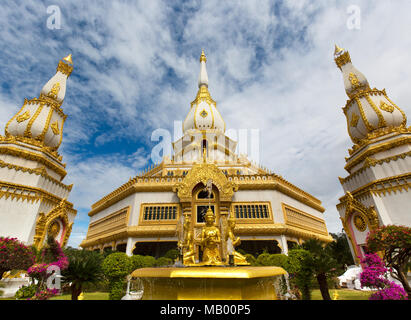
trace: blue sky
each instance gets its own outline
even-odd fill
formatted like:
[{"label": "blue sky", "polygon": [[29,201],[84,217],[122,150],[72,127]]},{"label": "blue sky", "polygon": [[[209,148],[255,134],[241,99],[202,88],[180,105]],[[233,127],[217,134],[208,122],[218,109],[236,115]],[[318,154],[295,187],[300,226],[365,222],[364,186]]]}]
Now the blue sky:
[{"label": "blue sky", "polygon": [[[13,114],[19,110],[25,98],[37,97],[42,87],[55,72],[58,61],[69,53],[73,54],[74,70],[68,81],[68,87],[63,108],[68,117],[65,123],[63,143],[59,150],[67,167],[68,175],[63,182],[75,184],[69,199],[78,211],[69,245],[77,246],[85,236],[89,219],[87,213],[93,203],[150,165],[150,153],[156,142],[151,141],[151,133],[158,128],[172,130],[174,120],[183,121],[197,92],[198,60],[202,48],[206,52],[210,91],[228,127],[234,129],[260,129],[260,163],[320,199],[326,209],[325,218],[330,232],[339,232],[342,226],[335,206],[343,193],[337,177],[347,175],[343,168],[351,144],[346,129],[346,121],[341,109],[347,100],[340,72],[333,61],[334,43],[349,49],[354,65],[368,77],[371,87],[385,88],[391,99],[407,113],[411,115],[409,83],[411,68],[409,62],[411,22],[407,14],[411,9],[411,2],[406,0],[390,1],[338,1],[334,0],[312,1],[88,1],[6,1],[2,2],[0,14],[0,34],[2,46],[0,53],[0,125],[2,129]],[[51,15],[46,9],[54,4],[61,11],[61,26],[57,29],[49,29],[46,24]],[[347,24],[352,17],[350,6],[360,9],[360,28],[350,28]]]}]

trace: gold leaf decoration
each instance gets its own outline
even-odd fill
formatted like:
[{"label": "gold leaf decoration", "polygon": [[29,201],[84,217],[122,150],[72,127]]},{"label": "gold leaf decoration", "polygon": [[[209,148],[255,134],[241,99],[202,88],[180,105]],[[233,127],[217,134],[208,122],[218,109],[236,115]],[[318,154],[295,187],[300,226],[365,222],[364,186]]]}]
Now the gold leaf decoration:
[{"label": "gold leaf decoration", "polygon": [[367,226],[366,220],[364,218],[361,214],[358,214],[353,217],[353,221],[356,228],[361,232],[365,231]]},{"label": "gold leaf decoration", "polygon": [[207,117],[208,113],[207,114],[206,110],[203,109],[200,114],[203,118]]},{"label": "gold leaf decoration", "polygon": [[381,101],[380,105],[380,109],[387,112],[392,113],[394,111],[394,107],[382,101]]},{"label": "gold leaf decoration", "polygon": [[56,99],[60,90],[60,83],[58,82],[54,84],[52,88],[48,94],[49,97]]},{"label": "gold leaf decoration", "polygon": [[358,87],[360,85],[359,81],[357,77],[354,73],[350,72],[349,77],[349,79],[351,83],[354,87]]},{"label": "gold leaf decoration", "polygon": [[26,112],[19,116],[18,116],[16,120],[20,123],[30,118],[30,114],[28,110]]},{"label": "gold leaf decoration", "polygon": [[357,127],[359,119],[359,117],[356,113],[352,113],[350,124],[351,127]]},{"label": "gold leaf decoration", "polygon": [[59,124],[58,126],[58,121],[55,121],[55,122],[51,124],[51,128],[54,134],[57,135],[60,133]]}]

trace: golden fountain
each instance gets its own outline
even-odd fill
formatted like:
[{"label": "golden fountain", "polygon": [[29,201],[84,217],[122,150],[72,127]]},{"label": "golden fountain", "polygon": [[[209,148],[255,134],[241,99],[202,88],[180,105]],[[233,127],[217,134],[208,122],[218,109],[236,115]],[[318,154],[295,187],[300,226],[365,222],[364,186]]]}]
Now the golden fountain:
[{"label": "golden fountain", "polygon": [[[205,225],[201,231],[201,239],[202,257],[200,262],[195,261],[195,250],[194,237],[189,217],[185,217],[183,227],[184,237],[178,244],[183,251],[181,267],[147,268],[137,269],[132,273],[132,277],[141,279],[144,287],[143,300],[274,300],[278,299],[275,288],[279,278],[287,272],[279,267],[251,267],[244,256],[233,249],[240,244],[240,238],[234,235],[235,220],[233,216],[228,219],[228,230],[222,242],[221,230],[215,224],[215,217],[209,206],[205,218]],[[227,256],[222,259],[222,243],[226,245]]]}]

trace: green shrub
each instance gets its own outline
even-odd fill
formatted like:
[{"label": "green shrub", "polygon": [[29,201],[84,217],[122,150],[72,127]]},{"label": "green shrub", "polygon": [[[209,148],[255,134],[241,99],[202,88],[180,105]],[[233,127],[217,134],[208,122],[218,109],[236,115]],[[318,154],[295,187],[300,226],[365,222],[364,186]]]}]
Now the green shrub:
[{"label": "green shrub", "polygon": [[124,288],[125,281],[125,277],[132,271],[133,265],[132,260],[124,253],[120,252],[116,252],[109,255],[105,258],[102,264],[102,268],[105,275],[108,279],[110,292],[109,297],[110,300],[120,300],[125,294],[125,286]]},{"label": "green shrub", "polygon": [[284,254],[271,254],[269,258],[268,257],[268,262],[270,266],[276,266],[280,267],[285,268],[286,265],[288,260],[288,256]]},{"label": "green shrub", "polygon": [[125,280],[122,278],[113,278],[109,280],[109,300],[121,300],[121,299],[125,294]]},{"label": "green shrub", "polygon": [[155,266],[168,266],[173,264],[173,260],[169,258],[163,257],[161,257],[157,259],[155,263]]},{"label": "green shrub", "polygon": [[32,285],[23,286],[19,289],[17,291],[15,294],[15,298],[18,299],[27,299],[32,297],[35,295],[37,287],[35,284],[30,284]]},{"label": "green shrub", "polygon": [[264,266],[269,266],[270,264],[270,260],[271,254],[267,253],[263,253],[259,255],[258,256],[256,260],[257,265]]},{"label": "green shrub", "polygon": [[132,270],[136,270],[136,269],[145,267],[144,262],[144,256],[140,255],[134,255],[130,257],[131,262],[132,266]]},{"label": "green shrub", "polygon": [[119,278],[124,277],[129,274],[132,270],[132,264],[131,260],[126,253],[121,252],[117,252],[109,255],[105,258],[102,264],[102,268],[105,276],[109,278]]},{"label": "green shrub", "polygon": [[245,257],[248,263],[253,266],[256,265],[256,258],[251,254],[245,254]]},{"label": "green shrub", "polygon": [[144,267],[154,267],[156,264],[156,259],[152,256],[144,256],[143,259],[143,263]]},{"label": "green shrub", "polygon": [[168,250],[164,256],[166,258],[168,258],[174,260],[178,258],[179,254],[179,253],[178,249],[172,249]]}]

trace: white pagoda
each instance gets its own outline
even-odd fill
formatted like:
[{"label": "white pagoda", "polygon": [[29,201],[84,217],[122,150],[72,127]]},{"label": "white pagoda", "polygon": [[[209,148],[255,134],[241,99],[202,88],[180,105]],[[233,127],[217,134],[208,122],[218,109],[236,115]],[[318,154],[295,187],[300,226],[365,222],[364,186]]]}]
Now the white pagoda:
[{"label": "white pagoda", "polygon": [[406,115],[388,96],[385,90],[371,89],[366,77],[352,65],[349,52],[336,46],[335,53],[335,61],[343,76],[345,90],[349,98],[343,110],[346,117],[348,133],[354,145],[349,151],[349,156],[346,160],[345,168],[349,175],[344,178],[339,178],[345,193],[337,206],[344,228],[349,239],[351,249],[355,262],[359,263],[365,252],[366,237],[369,231],[384,225],[390,224],[411,226],[411,128],[406,126],[407,122]]},{"label": "white pagoda", "polygon": [[29,245],[33,244],[40,248],[46,239],[48,234],[52,234],[62,246],[66,244],[70,234],[76,213],[72,203],[66,201],[73,185],[65,185],[62,181],[66,175],[65,165],[62,161],[62,157],[58,153],[58,149],[61,144],[63,135],[63,127],[66,116],[61,106],[66,92],[66,82],[73,69],[71,55],[59,61],[56,73],[43,87],[38,98],[34,98],[30,100],[25,99],[23,106],[8,122],[5,128],[5,135],[0,137],[0,236],[15,237]]},{"label": "white pagoda", "polygon": [[[214,213],[216,222],[224,235],[230,215],[236,222],[236,235],[241,236],[241,248],[248,252],[254,252],[265,248],[270,252],[287,253],[289,246],[300,244],[307,239],[316,238],[324,242],[332,241],[324,221],[324,210],[320,200],[277,175],[250,162],[246,156],[238,156],[235,151],[237,143],[225,135],[226,125],[209,91],[205,55],[203,51],[200,57],[200,71],[197,96],[191,103],[188,113],[183,123],[183,136],[173,143],[173,158],[164,157],[162,162],[149,170],[136,176],[92,205],[89,215],[90,221],[87,235],[81,246],[90,250],[119,250],[129,254],[146,254],[160,256],[170,249],[177,248],[179,230],[184,220],[190,221],[190,227],[194,237],[194,248],[197,261],[201,255],[200,236],[201,230],[205,223],[204,214],[209,208]],[[210,197],[204,190],[207,185],[212,189]],[[221,257],[225,257],[225,246],[221,245]]]}]

